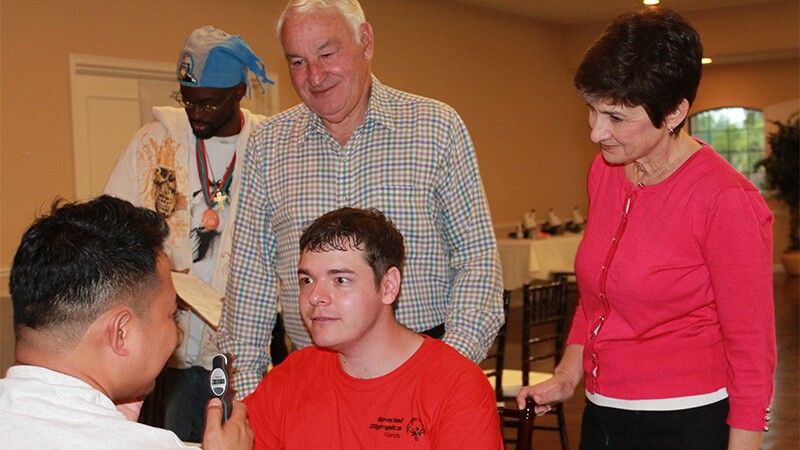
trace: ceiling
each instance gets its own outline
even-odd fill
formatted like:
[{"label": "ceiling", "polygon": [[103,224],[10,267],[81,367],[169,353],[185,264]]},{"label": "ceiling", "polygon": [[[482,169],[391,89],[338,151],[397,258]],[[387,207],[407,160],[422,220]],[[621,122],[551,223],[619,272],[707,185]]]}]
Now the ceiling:
[{"label": "ceiling", "polygon": [[[447,1],[475,5],[496,10],[520,15],[540,20],[561,24],[571,24],[598,21],[609,21],[621,13],[638,9],[642,6],[641,0],[445,0]],[[778,0],[663,0],[661,4],[681,12],[699,10],[718,9],[732,6],[773,2]]]}]

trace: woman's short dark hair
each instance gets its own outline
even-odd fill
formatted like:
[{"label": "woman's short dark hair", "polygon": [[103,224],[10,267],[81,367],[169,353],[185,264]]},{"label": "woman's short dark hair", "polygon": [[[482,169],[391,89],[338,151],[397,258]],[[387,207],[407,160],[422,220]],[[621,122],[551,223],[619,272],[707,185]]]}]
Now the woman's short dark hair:
[{"label": "woman's short dark hair", "polygon": [[299,241],[300,251],[323,252],[334,250],[343,251],[354,249],[363,251],[367,263],[372,269],[377,287],[380,283],[383,277],[391,267],[395,267],[402,273],[405,256],[403,236],[381,211],[374,209],[360,209],[345,207],[327,213],[312,222],[303,233]]},{"label": "woman's short dark hair", "polygon": [[[673,10],[659,7],[651,7],[639,12],[622,14],[615,19],[587,52],[575,75],[574,84],[585,98],[597,100],[607,100],[615,104],[633,107],[642,105],[655,128],[661,128],[667,115],[674,111],[685,98],[691,106],[695,98],[702,72],[702,45],[699,35],[690,23]],[[680,129],[683,123],[674,128]]]}]

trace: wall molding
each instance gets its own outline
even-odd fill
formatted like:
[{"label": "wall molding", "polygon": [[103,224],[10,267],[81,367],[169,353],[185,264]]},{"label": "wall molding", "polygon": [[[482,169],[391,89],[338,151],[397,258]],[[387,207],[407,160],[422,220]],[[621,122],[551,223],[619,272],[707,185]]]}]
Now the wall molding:
[{"label": "wall molding", "polygon": [[0,268],[0,297],[6,297],[10,295],[8,286],[10,273],[10,268]]}]

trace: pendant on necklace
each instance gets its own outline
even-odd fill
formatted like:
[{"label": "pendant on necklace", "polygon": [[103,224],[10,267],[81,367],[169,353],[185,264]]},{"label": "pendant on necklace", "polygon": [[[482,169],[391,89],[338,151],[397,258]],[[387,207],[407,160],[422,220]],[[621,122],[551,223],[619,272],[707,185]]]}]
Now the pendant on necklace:
[{"label": "pendant on necklace", "polygon": [[207,209],[202,215],[201,223],[204,228],[210,231],[214,230],[218,227],[219,223],[219,216],[217,212],[212,209]]},{"label": "pendant on necklace", "polygon": [[224,203],[227,199],[228,197],[219,190],[218,189],[216,193],[213,198],[213,199],[219,207],[220,211],[224,212],[224,207],[225,209]]}]

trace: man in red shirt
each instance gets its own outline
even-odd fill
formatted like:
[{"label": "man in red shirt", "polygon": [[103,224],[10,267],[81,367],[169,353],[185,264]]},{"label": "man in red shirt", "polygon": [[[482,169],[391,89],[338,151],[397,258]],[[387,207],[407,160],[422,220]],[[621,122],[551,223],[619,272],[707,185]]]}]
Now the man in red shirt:
[{"label": "man in red shirt", "polygon": [[281,364],[268,373],[255,392],[246,398],[250,423],[254,431],[256,448],[313,448],[324,444],[325,448],[438,448],[503,448],[494,394],[487,379],[477,366],[443,342],[414,332],[397,322],[394,311],[399,295],[405,254],[402,236],[380,211],[343,208],[325,214],[310,225],[300,239],[301,256],[297,276],[301,316],[313,339],[315,345],[293,353]]}]

